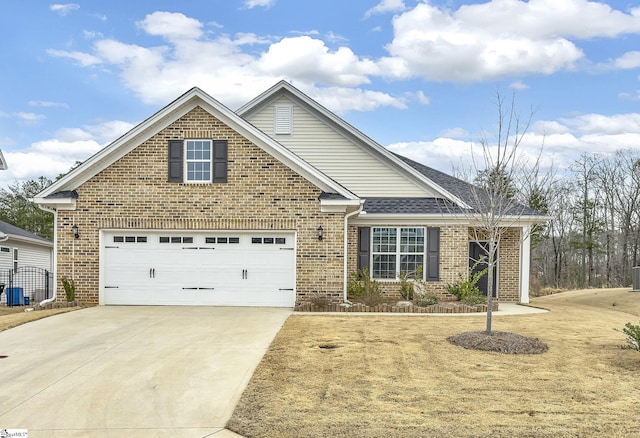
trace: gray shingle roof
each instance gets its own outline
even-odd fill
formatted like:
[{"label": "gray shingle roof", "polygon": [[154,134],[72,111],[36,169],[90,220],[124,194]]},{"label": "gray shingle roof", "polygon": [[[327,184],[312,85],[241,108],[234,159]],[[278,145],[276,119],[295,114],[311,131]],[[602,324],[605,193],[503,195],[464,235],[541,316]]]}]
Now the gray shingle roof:
[{"label": "gray shingle roof", "polygon": [[[404,162],[428,178],[436,184],[460,199],[474,209],[480,211],[488,204],[486,194],[482,189],[457,178],[424,165],[398,154],[394,154]],[[543,214],[532,209],[524,205],[511,201],[503,205],[506,209],[505,214],[520,216],[543,216]],[[451,203],[442,205],[443,210],[438,211],[453,213],[458,212],[451,209]],[[419,204],[423,206],[424,211],[415,211],[421,213],[428,213],[435,212],[427,208],[427,204],[424,200]],[[411,199],[409,198],[393,198],[396,199]]]},{"label": "gray shingle roof", "polygon": [[11,236],[21,237],[41,241],[44,243],[53,243],[49,240],[41,237],[20,228],[5,222],[0,221],[0,232],[4,233]]},{"label": "gray shingle roof", "polygon": [[452,213],[458,213],[462,210],[450,201],[439,198],[368,198],[365,200],[364,211],[369,214],[429,214]]}]

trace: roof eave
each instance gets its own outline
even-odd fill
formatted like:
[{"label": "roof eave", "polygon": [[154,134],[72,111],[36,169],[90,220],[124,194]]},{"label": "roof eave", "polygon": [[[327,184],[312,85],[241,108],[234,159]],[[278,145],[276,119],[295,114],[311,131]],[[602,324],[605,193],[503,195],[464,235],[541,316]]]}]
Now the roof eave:
[{"label": "roof eave", "polygon": [[63,210],[76,210],[76,198],[48,198],[39,196],[32,199],[34,203],[41,207],[45,207],[50,209]]},{"label": "roof eave", "polygon": [[13,234],[7,233],[8,238],[11,240],[44,246],[51,248],[53,248],[53,242],[52,242],[45,240],[36,239],[24,236],[21,236]]}]

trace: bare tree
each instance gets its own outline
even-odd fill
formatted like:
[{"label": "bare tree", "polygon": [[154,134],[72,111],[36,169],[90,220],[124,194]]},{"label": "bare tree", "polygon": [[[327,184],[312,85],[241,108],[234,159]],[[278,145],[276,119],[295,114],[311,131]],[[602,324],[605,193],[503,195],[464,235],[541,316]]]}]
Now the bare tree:
[{"label": "bare tree", "polygon": [[[511,99],[506,99],[500,92],[496,90],[495,101],[498,114],[498,121],[493,142],[485,133],[480,140],[482,155],[473,157],[471,172],[475,174],[474,184],[468,192],[467,199],[471,208],[463,211],[468,216],[471,228],[470,240],[485,248],[486,265],[488,281],[487,290],[487,307],[486,334],[492,334],[492,311],[494,295],[494,274],[499,258],[498,248],[505,235],[514,227],[520,227],[523,231],[520,239],[528,237],[522,223],[533,223],[536,217],[542,216],[519,201],[518,188],[527,185],[523,182],[536,179],[539,172],[539,153],[532,164],[520,148],[531,123],[534,113],[533,109],[523,118],[517,113],[515,92],[511,95]],[[528,271],[521,274],[528,275]]]}]

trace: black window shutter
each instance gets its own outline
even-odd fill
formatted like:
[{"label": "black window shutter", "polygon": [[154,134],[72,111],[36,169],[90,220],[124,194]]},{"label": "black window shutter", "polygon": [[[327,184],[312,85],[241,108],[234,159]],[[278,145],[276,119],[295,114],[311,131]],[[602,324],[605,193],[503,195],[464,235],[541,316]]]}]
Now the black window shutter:
[{"label": "black window shutter", "polygon": [[426,281],[439,281],[439,264],[440,236],[440,228],[436,227],[427,227],[427,253],[426,276]]},{"label": "black window shutter", "polygon": [[358,227],[358,259],[357,268],[359,273],[365,268],[369,270],[370,256],[370,245],[371,231],[370,227]]},{"label": "black window shutter", "polygon": [[213,140],[213,183],[227,183],[228,144],[227,140]]},{"label": "black window shutter", "polygon": [[179,183],[183,182],[183,158],[184,144],[183,140],[169,140],[168,145],[168,181]]}]

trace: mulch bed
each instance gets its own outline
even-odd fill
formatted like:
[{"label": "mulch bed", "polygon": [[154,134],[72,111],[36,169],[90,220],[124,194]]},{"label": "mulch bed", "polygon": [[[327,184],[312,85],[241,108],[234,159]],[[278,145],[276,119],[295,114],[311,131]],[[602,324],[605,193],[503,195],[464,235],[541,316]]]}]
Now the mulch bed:
[{"label": "mulch bed", "polygon": [[490,335],[483,331],[479,332],[466,332],[446,338],[451,344],[468,349],[497,352],[508,354],[540,354],[548,351],[548,346],[536,338],[525,337],[514,333],[506,332],[492,331]]}]

